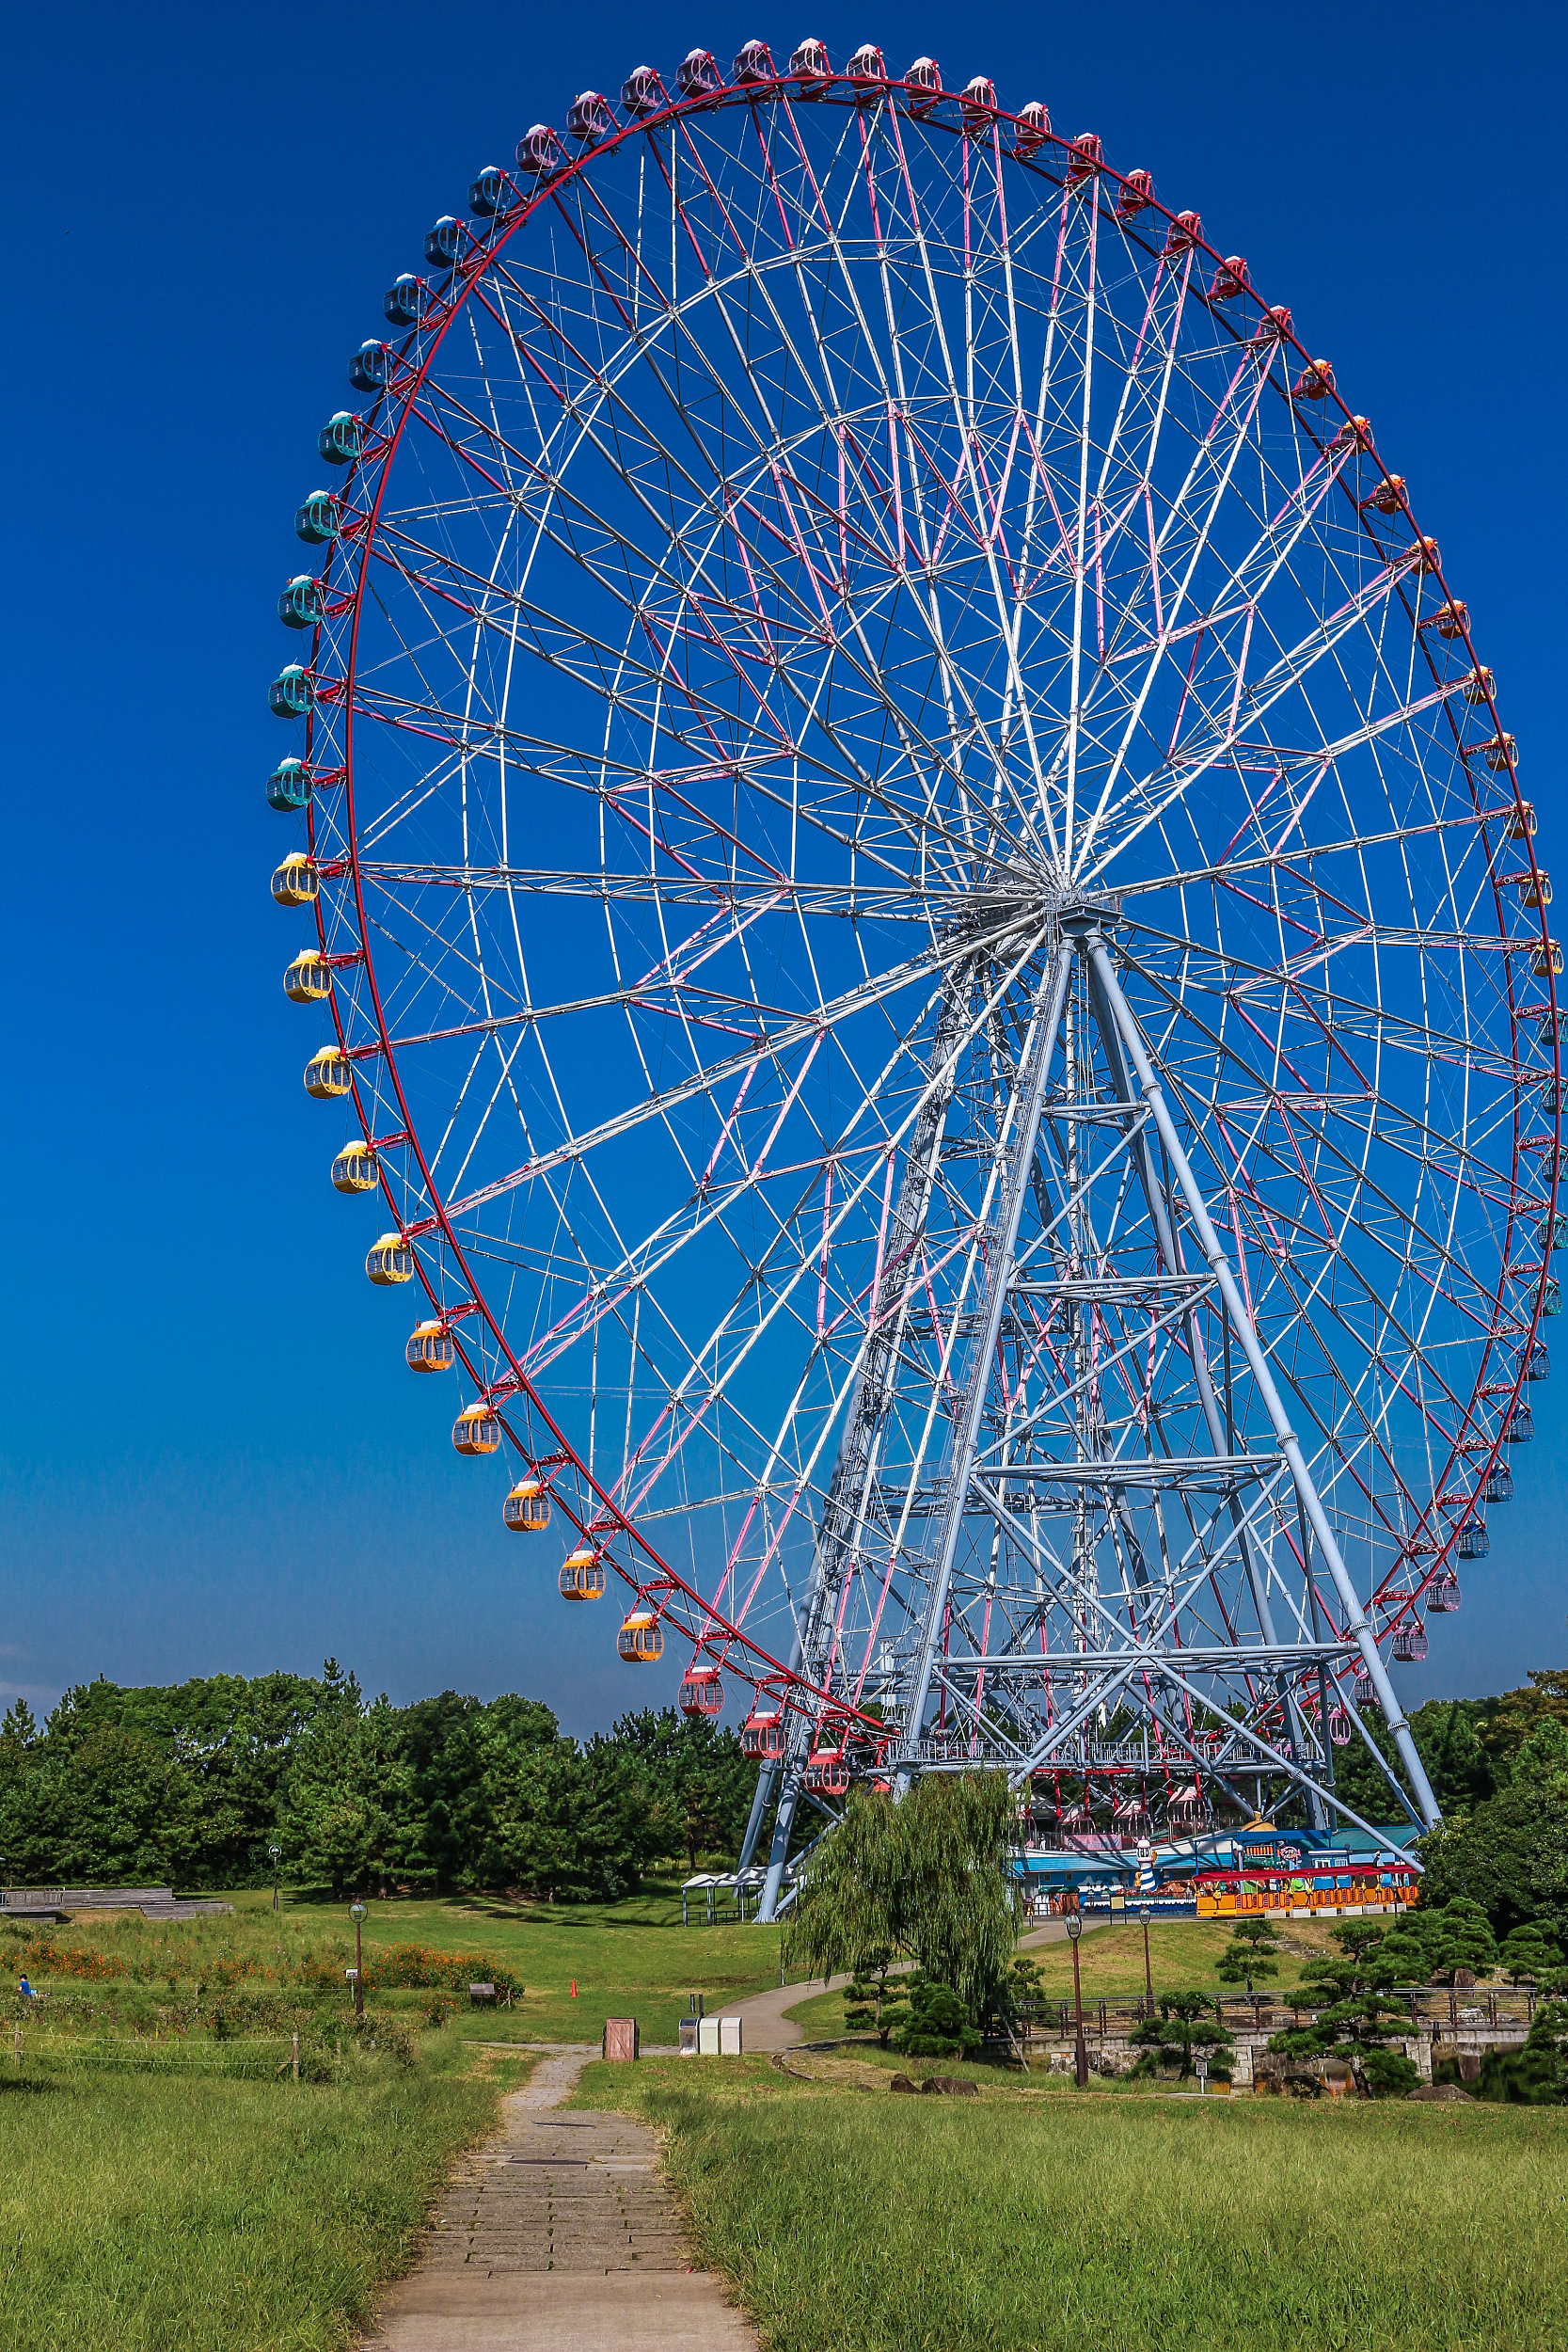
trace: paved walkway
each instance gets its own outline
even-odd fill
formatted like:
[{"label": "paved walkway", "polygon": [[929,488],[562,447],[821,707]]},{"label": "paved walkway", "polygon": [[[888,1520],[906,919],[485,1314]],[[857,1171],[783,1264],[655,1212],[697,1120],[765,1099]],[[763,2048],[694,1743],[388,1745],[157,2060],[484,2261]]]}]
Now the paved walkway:
[{"label": "paved walkway", "polygon": [[[738,2014],[743,2020],[743,2047],[748,2054],[781,2054],[802,2043],[806,2037],[802,2028],[793,2021],[790,2011],[827,1992],[844,1988],[851,1979],[845,1974],[828,1979],[791,1983],[739,2001],[725,2014]],[[1022,1936],[1021,1949],[1067,1941],[1065,1921],[1053,1918]],[[832,2039],[842,2027],[825,2029],[824,2039]]]},{"label": "paved walkway", "polygon": [[388,2291],[364,2352],[754,2352],[755,2339],[713,2276],[692,2272],[677,2211],[657,2169],[656,2137],[646,2125],[615,2112],[557,2111],[598,2045],[559,2045],[539,2063],[526,2088],[505,2098],[501,2132],[462,2160],[436,2217],[433,2239],[418,2270]]}]

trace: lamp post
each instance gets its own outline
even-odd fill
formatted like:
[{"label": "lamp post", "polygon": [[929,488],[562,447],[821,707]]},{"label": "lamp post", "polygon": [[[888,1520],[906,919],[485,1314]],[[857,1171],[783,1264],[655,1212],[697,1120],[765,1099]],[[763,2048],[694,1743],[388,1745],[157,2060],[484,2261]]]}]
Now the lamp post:
[{"label": "lamp post", "polygon": [[1068,1915],[1067,1931],[1072,1947],[1076,2028],[1075,2054],[1075,2080],[1078,2090],[1087,2087],[1088,2071],[1083,2015],[1078,1944],[1082,1930],[1081,1916],[1075,1912]]},{"label": "lamp post", "polygon": [[276,1915],[279,1909],[278,1889],[278,1875],[280,1857],[280,1848],[277,1843],[269,1845],[268,1851],[273,1866],[275,1882],[273,1908]]},{"label": "lamp post", "polygon": [[366,1913],[366,1907],[362,1901],[356,1900],[351,1907],[351,1915],[356,1923],[356,1953],[355,1991],[355,2007],[356,2018],[363,2018],[362,1947],[362,1925]]},{"label": "lamp post", "polygon": [[1153,2012],[1153,1999],[1149,1943],[1150,1908],[1147,1902],[1140,1907],[1140,1915],[1143,1930],[1146,1963],[1146,1988],[1150,2016]]}]

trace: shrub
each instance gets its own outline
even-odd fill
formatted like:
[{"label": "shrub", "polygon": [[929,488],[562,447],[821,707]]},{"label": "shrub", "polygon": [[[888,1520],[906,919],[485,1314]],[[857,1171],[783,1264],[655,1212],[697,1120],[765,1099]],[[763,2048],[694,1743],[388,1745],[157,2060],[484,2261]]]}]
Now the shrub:
[{"label": "shrub", "polygon": [[955,1990],[917,1971],[909,1979],[909,2014],[892,2035],[892,2045],[905,2055],[923,2057],[959,2056],[978,2046],[979,2037],[967,2011]]},{"label": "shrub", "polygon": [[131,1972],[125,1961],[91,1948],[67,1946],[34,1935],[23,1944],[13,1957],[19,1973],[47,1978],[67,1978],[97,1981],[127,1978]]},{"label": "shrub", "polygon": [[1360,2071],[1368,2088],[1374,2098],[1403,2097],[1417,2087],[1419,2078],[1416,2064],[1402,2053],[1384,2047],[1374,2047],[1365,2051],[1360,2059]]},{"label": "shrub", "polygon": [[521,1979],[488,1955],[445,1952],[422,1944],[401,1944],[383,1952],[366,1955],[365,1982],[381,1989],[439,1990],[466,1994],[471,1981],[494,1982],[499,1995],[521,1994]]}]

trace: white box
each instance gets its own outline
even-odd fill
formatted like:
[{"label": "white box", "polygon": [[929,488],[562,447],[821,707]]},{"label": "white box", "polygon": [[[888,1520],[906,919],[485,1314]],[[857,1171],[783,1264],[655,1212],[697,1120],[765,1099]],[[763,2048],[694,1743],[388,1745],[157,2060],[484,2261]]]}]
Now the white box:
[{"label": "white box", "polygon": [[721,2056],[742,2056],[742,2031],[743,2020],[737,2016],[721,2016],[719,2021],[720,2032],[719,2047]]},{"label": "white box", "polygon": [[717,2017],[703,2016],[698,2022],[698,2054],[704,2056],[720,2054],[720,2035],[721,2020]]}]

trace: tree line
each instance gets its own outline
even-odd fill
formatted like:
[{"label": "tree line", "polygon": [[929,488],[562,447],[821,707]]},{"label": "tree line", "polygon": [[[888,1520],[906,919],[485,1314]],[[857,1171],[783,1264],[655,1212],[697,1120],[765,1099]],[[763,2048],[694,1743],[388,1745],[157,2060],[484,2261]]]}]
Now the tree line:
[{"label": "tree line", "polygon": [[669,1710],[633,1712],[584,1743],[564,1736],[547,1705],[510,1693],[487,1702],[449,1691],[399,1708],[384,1695],[368,1703],[355,1676],[330,1658],[320,1675],[213,1676],[167,1687],[120,1687],[102,1677],[68,1691],[41,1726],[20,1698],[0,1720],[0,1858],[11,1883],[86,1884],[174,1883],[188,1890],[221,1891],[268,1883],[274,1847],[290,1883],[335,1893],[384,1886],[420,1893],[513,1888],[542,1897],[610,1901],[636,1889],[650,1872],[737,1850],[756,1780],[734,1733]]}]

